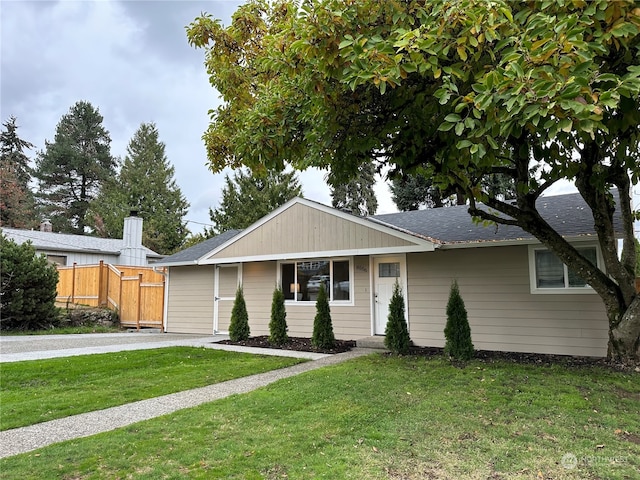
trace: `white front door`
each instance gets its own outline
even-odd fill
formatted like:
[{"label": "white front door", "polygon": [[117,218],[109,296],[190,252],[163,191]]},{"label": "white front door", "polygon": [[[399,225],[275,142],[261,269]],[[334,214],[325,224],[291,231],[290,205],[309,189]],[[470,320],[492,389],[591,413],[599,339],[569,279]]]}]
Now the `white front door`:
[{"label": "white front door", "polygon": [[393,292],[394,286],[397,281],[404,290],[403,280],[405,276],[404,273],[404,256],[387,257],[378,257],[374,258],[374,335],[384,335],[388,319],[389,305]]},{"label": "white front door", "polygon": [[214,334],[219,333],[228,332],[230,321],[231,313],[238,285],[241,283],[241,265],[237,264],[229,265],[217,265],[215,271],[214,294]]}]

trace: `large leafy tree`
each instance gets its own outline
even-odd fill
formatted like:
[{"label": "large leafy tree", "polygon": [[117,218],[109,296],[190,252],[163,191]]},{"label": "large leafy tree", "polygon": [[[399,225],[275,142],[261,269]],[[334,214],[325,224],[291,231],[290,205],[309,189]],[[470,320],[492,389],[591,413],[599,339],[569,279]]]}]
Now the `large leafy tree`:
[{"label": "large leafy tree", "polygon": [[88,221],[99,235],[112,238],[121,238],[124,219],[135,209],[144,220],[143,231],[143,244],[158,253],[170,254],[182,247],[188,234],[184,218],[187,213],[189,205],[174,179],[175,169],[169,162],[165,153],[165,144],[159,140],[159,133],[154,123],[142,123],[127,146],[127,154],[117,176],[106,184],[101,193],[92,203],[88,213]]},{"label": "large leafy tree", "polygon": [[[239,8],[228,28],[204,14],[187,29],[191,44],[206,48],[206,65],[213,86],[221,92],[224,103],[213,112],[211,124],[204,137],[212,170],[239,165],[280,169],[286,161],[301,169],[313,164],[340,175],[356,171],[363,162],[384,162],[400,174],[423,167],[441,188],[453,188],[464,193],[472,216],[501,224],[516,225],[531,233],[592,286],[605,303],[609,324],[609,354],[613,359],[640,360],[640,298],[634,289],[635,250],[633,236],[630,185],[640,178],[640,10],[633,0],[601,0],[564,2],[459,0],[356,1],[328,0],[271,3],[255,0]],[[600,270],[554,230],[541,216],[535,201],[551,186],[564,178],[574,182],[592,213],[607,273]],[[506,175],[514,183],[516,199],[509,203],[486,187],[489,175]],[[622,230],[615,228],[614,211],[622,217]],[[616,235],[622,234],[623,250],[618,256]]]},{"label": "large leafy tree", "polygon": [[104,183],[115,175],[115,161],[110,152],[111,137],[102,124],[103,118],[98,109],[93,107],[89,102],[79,101],[71,107],[68,113],[63,115],[56,128],[55,138],[52,143],[46,142],[45,150],[37,158],[35,175],[39,183],[38,199],[44,214],[49,217],[55,231],[78,234],[84,234],[86,225],[85,216],[90,203],[99,193]]},{"label": "large leafy tree", "polygon": [[361,166],[356,176],[346,181],[342,181],[338,180],[334,181],[330,178],[332,203],[333,207],[347,211],[352,214],[361,216],[374,215],[378,207],[378,203],[374,189],[376,169],[374,163],[366,163]]},{"label": "large leafy tree", "polygon": [[206,236],[213,236],[234,229],[244,229],[256,221],[293,198],[303,194],[295,172],[270,172],[262,174],[239,170],[232,175],[234,177],[226,176],[220,206],[215,209],[210,209],[210,217],[214,226],[206,231]]},{"label": "large leafy tree", "polygon": [[32,170],[30,164],[30,160],[24,151],[35,148],[33,144],[20,138],[17,133],[16,117],[12,116],[3,123],[3,129],[0,133],[0,226],[16,228],[32,228],[38,224],[35,211],[35,200],[29,185]]}]

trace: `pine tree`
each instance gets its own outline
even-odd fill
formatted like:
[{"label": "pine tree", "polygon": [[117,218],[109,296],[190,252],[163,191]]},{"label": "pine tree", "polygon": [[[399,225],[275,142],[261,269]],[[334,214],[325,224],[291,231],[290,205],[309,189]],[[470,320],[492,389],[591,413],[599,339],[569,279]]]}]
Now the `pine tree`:
[{"label": "pine tree", "polygon": [[378,205],[374,190],[375,180],[375,165],[372,163],[365,163],[360,168],[354,177],[349,182],[338,182],[330,176],[328,181],[333,185],[331,190],[332,202],[332,207],[360,216],[374,215],[377,209]]},{"label": "pine tree", "polygon": [[35,198],[29,186],[32,172],[29,159],[23,150],[35,148],[33,144],[20,138],[17,133],[16,117],[12,116],[3,124],[4,129],[0,133],[0,226],[28,229],[36,227],[39,223],[35,211]]},{"label": "pine tree", "polygon": [[269,341],[275,345],[283,345],[288,341],[286,317],[285,298],[282,289],[278,286],[276,286],[273,295],[271,310],[271,316],[269,325],[270,333]]},{"label": "pine tree", "polygon": [[48,327],[57,323],[58,319],[58,312],[55,306],[55,300],[57,293],[58,272],[54,266],[49,264],[44,255],[37,255],[34,247],[28,242],[19,245],[0,233],[0,329],[34,330]]},{"label": "pine tree", "polygon": [[468,360],[473,357],[474,349],[471,337],[471,333],[467,313],[464,302],[460,294],[457,281],[453,281],[451,288],[448,303],[446,308],[447,320],[444,332],[446,340],[444,351],[445,355],[458,360]]},{"label": "pine tree", "polygon": [[175,169],[169,162],[165,153],[165,144],[159,140],[159,133],[154,123],[142,123],[128,144],[126,156],[119,173],[115,179],[106,183],[101,195],[90,205],[87,222],[91,224],[98,235],[111,238],[121,238],[124,220],[133,208],[144,221],[143,230],[143,245],[161,254],[171,254],[182,247],[188,235],[186,224],[183,220],[188,210],[189,206],[174,178]]},{"label": "pine tree", "polygon": [[404,300],[401,287],[397,281],[396,281],[389,307],[388,321],[386,326],[384,344],[391,352],[402,355],[408,354],[411,341],[405,316],[405,311]]},{"label": "pine tree", "polygon": [[302,195],[302,190],[295,172],[269,172],[263,176],[240,170],[234,173],[233,178],[227,175],[222,193],[222,200],[220,206],[215,209],[210,209],[210,217],[214,227],[205,233],[209,236],[213,236],[232,229],[244,229],[256,221],[293,198]]},{"label": "pine tree", "polygon": [[111,138],[108,131],[102,126],[103,116],[88,101],[78,101],[61,119],[57,126],[54,143],[46,142],[45,152],[41,153],[36,162],[35,175],[39,182],[39,192],[37,196],[44,214],[51,220],[54,231],[78,234],[85,234],[85,216],[90,203],[99,193],[104,183],[115,175],[115,161],[110,153]]},{"label": "pine tree", "polygon": [[313,332],[311,341],[314,346],[320,349],[327,350],[335,347],[335,339],[333,330],[329,304],[327,294],[323,284],[321,284],[316,303],[316,314],[314,320]]},{"label": "pine tree", "polygon": [[230,340],[234,342],[244,341],[248,339],[250,335],[250,330],[248,320],[248,314],[244,297],[242,286],[239,286],[237,290],[234,303],[231,314],[229,332]]}]

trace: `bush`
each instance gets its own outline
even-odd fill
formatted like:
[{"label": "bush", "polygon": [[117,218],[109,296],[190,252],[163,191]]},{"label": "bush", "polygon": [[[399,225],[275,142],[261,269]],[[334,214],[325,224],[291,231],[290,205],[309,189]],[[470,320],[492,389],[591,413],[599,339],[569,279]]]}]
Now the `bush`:
[{"label": "bush", "polygon": [[316,315],[314,321],[313,333],[311,341],[314,346],[320,349],[330,349],[335,347],[335,339],[333,331],[329,304],[326,292],[323,284],[321,283],[316,304]]},{"label": "bush", "polygon": [[28,242],[19,245],[13,241],[0,234],[0,329],[35,330],[48,328],[57,325],[59,314],[55,304],[58,275],[56,268],[48,263],[45,256],[36,254],[35,248]]},{"label": "bush", "polygon": [[243,294],[242,286],[239,286],[237,290],[231,314],[230,325],[229,330],[230,340],[235,342],[248,340],[250,334],[250,330],[248,322],[248,315],[245,300]]},{"label": "bush", "polygon": [[285,302],[285,298],[282,289],[276,285],[273,295],[271,310],[271,317],[269,325],[270,333],[269,341],[276,345],[283,345],[288,341]]},{"label": "bush", "polygon": [[401,287],[396,280],[391,300],[389,304],[389,310],[388,321],[386,326],[384,344],[393,353],[404,355],[408,354],[411,341],[405,316],[404,300]]},{"label": "bush", "polygon": [[473,357],[474,349],[471,338],[471,332],[464,302],[460,294],[457,281],[454,281],[451,287],[450,294],[446,310],[447,316],[447,320],[444,332],[446,340],[444,349],[444,353],[452,358],[459,360],[468,360]]}]

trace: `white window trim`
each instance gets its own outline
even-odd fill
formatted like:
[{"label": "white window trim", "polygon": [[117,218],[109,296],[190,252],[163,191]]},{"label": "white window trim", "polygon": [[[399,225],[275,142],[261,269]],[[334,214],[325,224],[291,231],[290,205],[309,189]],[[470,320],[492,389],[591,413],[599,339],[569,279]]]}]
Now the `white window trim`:
[{"label": "white window trim", "polygon": [[[295,264],[300,262],[317,261],[326,261],[330,262],[329,268],[331,277],[333,278],[333,262],[348,261],[349,267],[349,300],[333,300],[329,299],[329,306],[354,306],[354,258],[350,256],[348,257],[313,257],[288,260],[280,260],[277,264],[277,276],[276,278],[277,284],[284,288],[281,284],[282,283],[281,272],[282,272],[281,265],[286,264]],[[307,306],[315,305],[316,301],[301,301],[295,300],[285,300],[285,305]],[[331,297],[334,292],[327,292]],[[294,274],[297,274],[297,269],[294,268]]]},{"label": "white window trim", "polygon": [[[589,285],[582,287],[543,288],[538,288],[536,278],[535,251],[549,251],[548,248],[542,245],[529,245],[528,250],[529,265],[530,289],[530,294],[562,294],[566,295],[581,294],[596,294],[595,290]],[[573,243],[572,245],[577,248],[595,248],[598,268],[604,271],[604,261],[598,244],[593,242],[586,243]],[[568,267],[563,264],[565,271],[565,279],[568,272]]]}]

